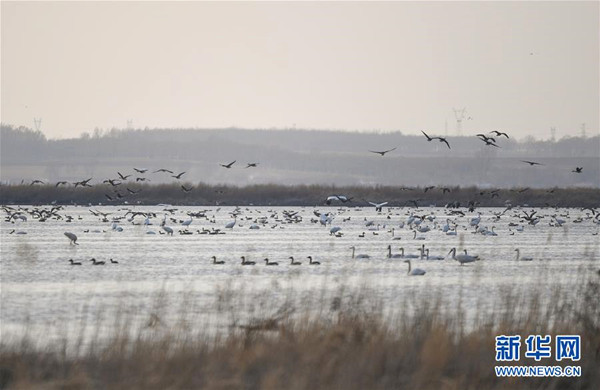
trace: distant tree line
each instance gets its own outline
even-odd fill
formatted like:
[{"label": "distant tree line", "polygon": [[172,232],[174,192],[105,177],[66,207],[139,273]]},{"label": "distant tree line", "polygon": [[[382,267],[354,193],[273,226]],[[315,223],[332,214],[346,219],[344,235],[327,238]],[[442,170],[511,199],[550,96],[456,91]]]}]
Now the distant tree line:
[{"label": "distant tree line", "polygon": [[512,206],[549,207],[589,207],[596,208],[600,206],[600,188],[571,188],[537,189],[523,188],[495,189],[471,187],[432,187],[364,186],[344,186],[301,185],[291,186],[276,185],[226,186],[214,186],[201,183],[144,184],[130,183],[117,190],[107,184],[98,184],[91,187],[82,187],[29,184],[0,186],[0,204],[36,204],[147,205],[153,205],[163,203],[177,205],[202,206],[228,205],[233,206],[325,206],[327,197],[334,195],[345,195],[349,202],[335,200],[330,203],[331,206],[370,206],[367,202],[388,202],[387,206],[406,206],[411,207],[432,205],[455,207],[503,207]]}]

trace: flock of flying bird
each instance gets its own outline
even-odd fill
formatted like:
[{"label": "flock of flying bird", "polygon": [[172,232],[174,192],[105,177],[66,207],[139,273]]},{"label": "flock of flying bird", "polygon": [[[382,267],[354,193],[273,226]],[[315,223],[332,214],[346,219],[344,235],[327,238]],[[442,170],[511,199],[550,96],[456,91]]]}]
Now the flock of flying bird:
[{"label": "flock of flying bird", "polygon": [[[108,201],[117,201],[129,195],[134,195],[141,191],[132,189],[126,186],[126,193],[120,191],[116,188],[135,175],[133,174],[123,174],[117,171],[118,177],[103,180],[102,183],[111,185],[115,190],[113,194],[104,194]],[[510,139],[509,134],[495,130],[486,135],[481,133],[476,135],[485,145],[500,148],[496,138],[503,137]],[[151,180],[143,175],[147,173],[150,169],[142,168],[132,168],[136,172],[135,182],[150,182]],[[176,174],[171,169],[160,168],[151,173],[163,173],[168,174],[176,180],[180,180],[187,172],[183,171]],[[445,144],[450,150],[451,148],[447,138],[436,136],[430,136],[423,131],[421,131],[426,138],[428,142],[435,140]],[[92,178],[87,179],[70,183],[75,187],[93,187],[90,183]],[[383,151],[369,150],[369,152],[383,156],[397,149],[396,147]],[[527,160],[519,160],[531,166],[544,166],[545,164],[539,162]],[[230,170],[238,160],[233,161],[225,164],[219,162],[219,166]],[[180,187],[182,191],[186,193],[191,192],[194,188],[193,186],[187,187],[181,183]],[[248,162],[244,168],[257,168],[259,164],[258,162]],[[47,184],[42,180],[36,179],[31,181],[30,185],[41,184]],[[570,172],[575,173],[582,173],[584,167],[576,167]],[[70,184],[66,181],[60,181],[55,184],[56,187]],[[446,186],[443,192],[450,191]],[[428,187],[430,189],[435,187]]]}]

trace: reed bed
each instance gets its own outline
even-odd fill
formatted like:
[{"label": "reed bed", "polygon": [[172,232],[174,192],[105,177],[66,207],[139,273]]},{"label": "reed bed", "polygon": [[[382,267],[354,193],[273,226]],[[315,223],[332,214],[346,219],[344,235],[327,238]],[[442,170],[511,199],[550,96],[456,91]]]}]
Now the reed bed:
[{"label": "reed bed", "polygon": [[[232,287],[225,287],[215,292],[215,309],[221,322],[198,315],[198,308],[184,298],[177,303],[168,301],[163,294],[157,294],[152,309],[145,313],[131,313],[125,309],[112,316],[96,315],[91,323],[82,324],[76,332],[65,330],[63,337],[50,340],[43,334],[25,332],[18,336],[3,332],[0,353],[0,387],[10,389],[303,389],[460,389],[553,388],[600,389],[600,275],[592,267],[581,270],[576,289],[556,284],[550,291],[534,287],[501,291],[492,307],[485,309],[490,297],[481,297],[475,315],[468,315],[461,301],[448,302],[442,294],[429,294],[425,297],[400,297],[402,310],[386,311],[379,298],[367,287],[342,286],[333,290],[316,291],[303,306],[291,290],[281,307],[272,307],[266,291],[251,291],[251,315],[241,316],[238,302],[249,295]],[[521,335],[523,341],[529,334],[579,334],[582,340],[582,355],[580,362],[522,359],[517,365],[580,365],[583,371],[580,378],[496,378],[495,373],[495,335]],[[166,310],[177,304],[177,319],[173,322],[167,321]]]}]

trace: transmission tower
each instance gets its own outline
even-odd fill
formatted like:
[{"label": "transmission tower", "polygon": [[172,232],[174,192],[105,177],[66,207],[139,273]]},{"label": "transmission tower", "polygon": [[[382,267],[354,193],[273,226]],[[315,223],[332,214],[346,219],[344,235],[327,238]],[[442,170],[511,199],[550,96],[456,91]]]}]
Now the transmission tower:
[{"label": "transmission tower", "polygon": [[462,133],[462,123],[465,117],[466,113],[466,108],[462,108],[458,109],[457,108],[453,108],[456,120],[456,135],[461,137]]},{"label": "transmission tower", "polygon": [[42,118],[34,118],[34,123],[35,129],[36,131],[40,131],[41,128]]},{"label": "transmission tower", "polygon": [[556,127],[551,127],[550,129],[551,137],[551,141],[554,142],[556,138]]},{"label": "transmission tower", "polygon": [[582,123],[580,127],[581,131],[581,136],[582,138],[586,138],[586,123]]}]

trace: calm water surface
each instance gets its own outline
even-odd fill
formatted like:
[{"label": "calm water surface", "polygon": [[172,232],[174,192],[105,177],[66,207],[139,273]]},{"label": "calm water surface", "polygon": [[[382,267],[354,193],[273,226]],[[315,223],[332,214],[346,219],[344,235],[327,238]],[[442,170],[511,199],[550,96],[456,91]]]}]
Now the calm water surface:
[{"label": "calm water surface", "polygon": [[[240,208],[235,228],[226,230],[225,225],[233,220],[234,208],[166,207],[177,209],[171,214],[162,206],[110,207],[81,207],[69,206],[58,212],[64,219],[41,222],[25,212],[28,221],[1,222],[1,295],[3,332],[19,331],[26,328],[44,331],[78,323],[89,313],[102,313],[109,318],[117,309],[146,315],[162,302],[164,310],[174,316],[183,309],[198,319],[209,318],[224,326],[231,318],[218,318],[223,308],[217,303],[225,302],[242,318],[262,309],[262,313],[276,312],[287,299],[305,305],[322,305],[323,296],[334,296],[354,288],[367,290],[387,312],[401,310],[408,295],[422,299],[438,293],[450,301],[461,298],[467,310],[480,309],[482,304],[492,308],[501,291],[508,289],[549,288],[556,285],[570,286],[581,282],[581,275],[599,267],[599,226],[588,210],[568,209],[536,209],[540,222],[534,227],[521,218],[530,208],[509,210],[498,219],[494,214],[504,209],[481,209],[481,227],[494,228],[497,236],[474,234],[469,222],[478,213],[468,213],[464,216],[447,216],[448,211],[441,208],[390,208],[378,213],[372,208],[321,208],[317,210],[336,214],[331,225],[323,226],[310,208],[252,207]],[[427,270],[424,277],[407,276],[408,266],[402,259],[387,259],[387,246],[391,244],[394,255],[404,248],[406,254],[418,254],[423,243],[433,256],[446,256],[445,260],[412,259],[412,266]],[[481,261],[461,266],[447,254],[452,247],[480,256]],[[420,226],[429,226],[430,231],[417,234],[425,240],[413,239],[414,234],[406,223],[411,213],[432,218],[423,220]],[[145,216],[137,216],[130,222],[124,214],[129,210],[156,213],[150,225],[144,225]],[[458,224],[456,236],[450,236],[441,230],[448,219]],[[298,212],[302,222],[286,222],[283,210]],[[207,218],[193,218],[187,227],[180,222],[191,219],[187,214],[204,211]],[[64,231],[78,235],[78,245],[70,245]],[[160,224],[166,214],[166,225],[174,230],[173,236],[165,234]],[[241,266],[240,255],[257,262],[257,266]],[[534,257],[533,261],[516,261],[515,248],[520,248],[522,257]],[[368,254],[371,259],[351,259],[353,244],[357,254]],[[341,238],[329,234],[330,227],[341,226]],[[204,229],[221,229],[225,234],[198,234]],[[107,221],[90,213],[90,209],[108,214]],[[304,263],[300,266],[289,266],[289,255]],[[211,255],[225,261],[225,265],[211,265]],[[264,257],[279,262],[279,266],[264,266]],[[321,262],[320,266],[308,266],[308,255]],[[91,266],[90,258],[108,262],[103,266]],[[83,262],[82,266],[69,266],[68,259]],[[566,222],[558,227],[552,215]],[[66,215],[73,216],[72,222],[65,222]],[[108,264],[110,257],[120,263]],[[374,221],[372,226],[366,227],[366,221]],[[186,229],[194,234],[179,234]],[[113,230],[113,219],[119,228]],[[260,229],[249,229],[255,223]]]}]

